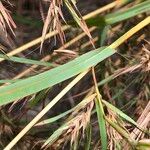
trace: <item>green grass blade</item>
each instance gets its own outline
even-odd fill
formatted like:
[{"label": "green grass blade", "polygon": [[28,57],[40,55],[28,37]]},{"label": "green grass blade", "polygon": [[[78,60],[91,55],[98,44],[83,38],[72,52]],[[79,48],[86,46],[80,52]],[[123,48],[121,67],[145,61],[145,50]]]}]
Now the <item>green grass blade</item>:
[{"label": "green grass blade", "polygon": [[135,16],[142,13],[150,11],[150,0],[148,0],[146,1],[141,3],[128,9],[124,11],[121,11],[117,12],[107,15],[106,14],[105,20],[107,24],[113,24],[127,19]]},{"label": "green grass blade", "polygon": [[117,12],[113,13],[103,16],[97,16],[93,18],[88,19],[85,21],[88,26],[94,26],[103,27],[107,25],[111,25],[122,21],[133,17],[138,15],[142,13],[150,11],[150,0],[148,0],[143,2],[139,4],[137,4],[137,5],[122,11],[120,10]]},{"label": "green grass blade", "polygon": [[29,64],[36,65],[40,65],[50,67],[54,67],[57,66],[53,64],[48,62],[45,62],[34,60],[23,58],[16,57],[14,56],[8,57],[7,55],[1,54],[0,53],[0,58],[3,58],[10,61],[21,63]]},{"label": "green grass blade", "polygon": [[92,136],[91,138],[92,134],[92,128],[90,123],[89,123],[86,129],[86,137],[85,150],[90,150],[91,140]]},{"label": "green grass blade", "polygon": [[55,122],[60,119],[64,117],[73,111],[75,109],[71,109],[69,110],[64,112],[59,115],[56,116],[42,121],[37,124],[36,125],[36,126],[40,126],[53,123],[54,122]]},{"label": "green grass blade", "polygon": [[107,26],[106,26],[103,28],[102,28],[99,41],[100,45],[100,46],[104,46],[105,41],[107,37],[107,33],[110,27],[108,24]]},{"label": "green grass blade", "polygon": [[42,147],[42,148],[49,144],[50,145],[57,140],[58,137],[62,134],[64,130],[68,129],[68,126],[65,124],[62,126],[53,133],[45,142]]},{"label": "green grass blade", "polygon": [[28,107],[31,108],[38,104],[38,102],[44,99],[49,91],[50,91],[51,88],[47,88],[49,89],[45,89],[36,94],[35,97],[31,98],[28,104]]},{"label": "green grass blade", "polygon": [[92,95],[84,99],[77,105],[69,110],[64,112],[59,115],[56,116],[49,119],[44,120],[40,122],[37,124],[36,123],[37,126],[42,125],[49,124],[54,122],[64,117],[72,112],[75,112],[75,110],[78,111],[83,108],[95,98],[96,94],[92,94]]},{"label": "green grass blade", "polygon": [[11,80],[7,79],[9,80],[5,79],[7,80],[3,79],[5,80],[0,80],[0,84],[7,83],[14,83],[21,80],[22,79],[13,79]]},{"label": "green grass blade", "polygon": [[102,61],[108,57],[112,55],[116,52],[115,50],[108,47],[104,48],[98,48],[98,49],[87,53],[83,55],[68,63],[55,68],[35,76],[16,82],[7,86],[3,87],[0,88],[0,105],[8,104],[9,103],[24,97],[40,91],[44,89],[52,86],[56,84],[66,80],[80,73]]},{"label": "green grass blade", "polygon": [[101,141],[102,145],[102,150],[107,150],[107,135],[105,122],[103,108],[101,103],[99,99],[96,99],[95,103],[96,101],[96,109],[97,113],[98,121],[100,132]]},{"label": "green grass blade", "polygon": [[123,118],[129,122],[135,125],[136,127],[137,125],[137,124],[134,120],[124,113],[122,111],[111,104],[104,100],[102,102],[110,109],[114,112],[116,113]]}]

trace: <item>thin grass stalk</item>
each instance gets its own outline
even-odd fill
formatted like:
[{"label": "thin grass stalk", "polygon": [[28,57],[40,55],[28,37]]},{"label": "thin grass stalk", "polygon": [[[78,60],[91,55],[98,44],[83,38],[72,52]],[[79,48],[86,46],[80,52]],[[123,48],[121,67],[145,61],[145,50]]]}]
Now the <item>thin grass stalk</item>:
[{"label": "thin grass stalk", "polygon": [[97,114],[99,127],[101,140],[102,146],[102,150],[106,150],[107,148],[107,137],[106,124],[104,119],[105,115],[102,103],[102,97],[99,91],[97,82],[95,72],[94,67],[92,67],[92,72],[95,89],[95,91],[97,95],[97,99],[95,101]]},{"label": "thin grass stalk", "polygon": [[97,16],[96,15],[108,10],[118,5],[118,3],[120,2],[116,1],[114,2],[113,2],[105,6],[90,13],[84,16],[83,17],[84,20],[86,20],[90,18]]},{"label": "thin grass stalk", "polygon": [[129,38],[134,34],[146,26],[150,23],[150,16],[147,17],[147,18],[143,20],[138,24],[131,29],[122,36],[108,47],[113,48],[115,49],[116,48]]}]

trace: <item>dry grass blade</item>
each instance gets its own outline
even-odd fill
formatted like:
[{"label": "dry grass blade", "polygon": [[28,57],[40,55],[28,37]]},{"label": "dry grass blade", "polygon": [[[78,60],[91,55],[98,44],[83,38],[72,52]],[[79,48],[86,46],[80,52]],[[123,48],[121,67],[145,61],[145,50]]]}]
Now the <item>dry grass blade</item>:
[{"label": "dry grass blade", "polygon": [[6,27],[5,23],[7,23],[8,26],[12,33],[15,35],[14,30],[13,32],[13,28],[16,28],[16,25],[10,15],[8,10],[4,7],[1,1],[0,2],[0,28],[4,30],[6,33]]},{"label": "dry grass blade", "polygon": [[[150,121],[150,100],[147,105],[139,118],[138,117],[137,124],[138,124],[140,128],[145,129],[146,129]],[[143,132],[140,130],[136,128],[135,128],[130,135],[131,135],[132,138],[137,140],[142,136]]]},{"label": "dry grass blade", "polygon": [[76,6],[76,2],[74,0],[68,1],[70,0],[66,0],[64,1],[67,7],[71,13],[74,19],[77,23],[87,35],[88,36],[90,40],[92,45],[94,46],[92,47],[96,47],[94,45],[93,39],[87,26],[86,23],[82,17],[82,16],[79,11],[77,7]]},{"label": "dry grass blade", "polygon": [[45,20],[42,34],[41,47],[42,50],[43,42],[44,42],[47,31],[51,32],[54,31],[58,31],[59,36],[62,44],[64,44],[65,37],[64,33],[62,29],[62,25],[60,19],[60,17],[65,21],[61,10],[62,0],[52,0],[51,2],[50,0],[49,7],[46,19]]},{"label": "dry grass blade", "polygon": [[150,71],[150,54],[149,50],[148,50],[144,47],[143,46],[142,53],[137,59],[139,63],[138,63],[134,65],[125,67],[117,70],[114,74],[114,76],[115,78],[119,76],[127,73],[131,73],[137,70],[141,70],[142,72],[146,72]]}]

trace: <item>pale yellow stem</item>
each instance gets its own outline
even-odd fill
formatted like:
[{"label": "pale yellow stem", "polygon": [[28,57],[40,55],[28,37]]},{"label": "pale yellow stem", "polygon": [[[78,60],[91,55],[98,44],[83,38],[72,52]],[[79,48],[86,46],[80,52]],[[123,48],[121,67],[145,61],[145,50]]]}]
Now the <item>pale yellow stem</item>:
[{"label": "pale yellow stem", "polygon": [[115,1],[105,6],[94,11],[90,13],[85,16],[83,16],[83,19],[86,20],[90,18],[97,16],[96,15],[108,10],[114,7],[118,4],[118,1]]},{"label": "pale yellow stem", "polygon": [[135,26],[127,32],[113,43],[108,47],[115,49],[116,48],[129,38],[134,34],[137,32],[141,29],[148,25],[150,22],[150,16],[148,16],[148,17]]}]

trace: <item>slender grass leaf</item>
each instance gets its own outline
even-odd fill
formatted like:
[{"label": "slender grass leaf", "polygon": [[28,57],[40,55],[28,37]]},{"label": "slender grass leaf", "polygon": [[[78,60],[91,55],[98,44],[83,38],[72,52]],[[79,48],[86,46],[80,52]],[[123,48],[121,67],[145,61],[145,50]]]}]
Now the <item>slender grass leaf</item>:
[{"label": "slender grass leaf", "polygon": [[56,65],[53,64],[48,62],[45,62],[34,60],[23,58],[16,57],[14,56],[8,57],[7,55],[1,54],[0,53],[0,58],[5,58],[3,59],[9,60],[15,62],[29,64],[36,65],[40,65],[49,67],[53,67],[51,66],[55,67]]},{"label": "slender grass leaf", "polygon": [[40,91],[44,89],[52,86],[56,84],[66,80],[80,73],[93,66],[94,66],[105,59],[112,55],[116,52],[115,50],[110,48],[111,47],[108,47],[104,48],[99,48],[93,51],[87,53],[81,56],[70,62],[55,68],[48,71],[46,71],[40,74],[14,83],[7,86],[3,87],[0,88],[0,105],[8,104],[9,103],[24,97]]},{"label": "slender grass leaf", "polygon": [[98,122],[100,131],[101,140],[102,146],[102,150],[107,150],[107,138],[106,127],[105,122],[103,109],[100,103],[101,103],[99,99],[96,99],[95,103],[96,101],[96,109],[98,118]]},{"label": "slender grass leaf", "polygon": [[30,99],[29,104],[28,102],[28,107],[32,108],[33,107],[38,104],[38,102],[44,99],[47,95],[47,94],[51,88],[47,88],[49,89],[45,89],[36,94],[36,96]]},{"label": "slender grass leaf", "polygon": [[71,109],[65,112],[61,113],[61,114],[56,116],[49,119],[44,120],[40,122],[37,124],[35,125],[38,126],[52,123],[64,117],[72,112],[75,112],[75,109],[78,113],[79,110],[83,108],[90,102],[95,98],[96,94],[92,94],[92,95],[84,99],[77,105]]},{"label": "slender grass leaf", "polygon": [[150,11],[150,0],[147,0],[143,2],[126,10],[117,12],[110,14],[106,15],[105,20],[107,24],[113,24],[127,19],[135,16],[142,13]]},{"label": "slender grass leaf", "polygon": [[36,124],[36,126],[40,126],[53,123],[54,122],[55,122],[60,119],[64,117],[73,111],[75,109],[71,109],[69,110],[64,112],[59,115],[56,116],[42,121]]},{"label": "slender grass leaf", "polygon": [[135,143],[135,141],[131,138],[129,133],[124,129],[117,124],[118,123],[114,122],[110,119],[106,117],[105,118],[106,120],[117,132],[127,140],[130,144],[134,145]]},{"label": "slender grass leaf", "polygon": [[[122,11],[120,10],[117,12],[113,13],[103,16],[97,16],[93,18],[88,19],[85,21],[88,26],[94,26],[103,27],[107,25],[111,25],[122,21],[133,17],[138,15],[142,13],[150,11],[150,0],[148,0],[143,2],[139,4],[137,4],[137,5]],[[74,23],[70,21],[70,22],[73,26],[75,23]]]},{"label": "slender grass leaf", "polygon": [[104,46],[105,41],[107,37],[107,33],[110,27],[108,24],[107,26],[106,26],[103,28],[102,28],[99,41],[100,43],[101,48],[103,46]]},{"label": "slender grass leaf", "polygon": [[68,126],[65,124],[63,125],[52,134],[45,142],[42,147],[44,147],[49,144],[50,145],[57,140],[58,137],[62,134],[64,130],[68,129]]},{"label": "slender grass leaf", "polygon": [[124,113],[122,111],[111,104],[104,100],[102,102],[109,108],[123,118],[129,122],[135,125],[136,126],[138,126],[136,122],[134,120]]},{"label": "slender grass leaf", "polygon": [[115,78],[113,74],[104,79],[99,82],[98,81],[98,86],[104,85],[105,84],[111,81]]},{"label": "slender grass leaf", "polygon": [[90,123],[89,123],[86,129],[86,137],[85,150],[90,150],[91,140],[92,132],[92,128]]}]

